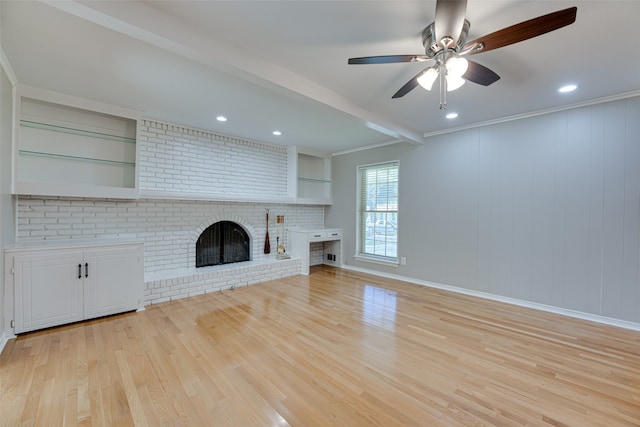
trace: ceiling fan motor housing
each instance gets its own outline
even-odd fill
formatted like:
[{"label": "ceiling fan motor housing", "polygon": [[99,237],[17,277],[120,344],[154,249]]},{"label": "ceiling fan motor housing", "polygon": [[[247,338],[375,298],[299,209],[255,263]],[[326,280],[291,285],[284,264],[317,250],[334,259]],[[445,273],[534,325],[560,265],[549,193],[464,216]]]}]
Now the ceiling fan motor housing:
[{"label": "ceiling fan motor housing", "polygon": [[[436,40],[435,31],[435,22],[433,22],[424,29],[422,33],[422,42],[425,49],[425,54],[429,59],[436,57],[437,53],[441,51],[443,47],[439,40]],[[449,48],[457,52],[461,51],[465,44],[470,26],[470,22],[465,19],[461,33],[458,38],[458,41],[455,46]]]}]

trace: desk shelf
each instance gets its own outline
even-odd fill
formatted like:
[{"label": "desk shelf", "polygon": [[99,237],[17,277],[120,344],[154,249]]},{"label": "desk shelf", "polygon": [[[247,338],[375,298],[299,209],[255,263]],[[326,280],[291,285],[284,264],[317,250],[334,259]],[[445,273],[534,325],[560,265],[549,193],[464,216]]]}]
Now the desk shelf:
[{"label": "desk shelf", "polygon": [[[301,274],[305,275],[309,275],[311,244],[323,244],[323,263],[328,265],[337,266],[341,266],[341,255],[342,237],[343,233],[342,229],[328,228],[330,229],[288,229],[288,235],[289,253],[293,256],[301,258]],[[328,259],[328,255],[333,255],[332,259]]]}]

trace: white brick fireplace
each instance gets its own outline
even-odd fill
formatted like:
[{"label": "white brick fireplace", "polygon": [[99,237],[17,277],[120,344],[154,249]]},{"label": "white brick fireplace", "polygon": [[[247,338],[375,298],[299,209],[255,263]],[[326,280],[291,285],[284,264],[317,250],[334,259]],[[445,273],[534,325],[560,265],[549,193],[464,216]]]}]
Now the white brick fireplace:
[{"label": "white brick fireplace", "polygon": [[[44,240],[133,238],[144,242],[145,304],[151,304],[232,287],[241,286],[298,274],[300,268],[299,259],[275,260],[275,254],[263,255],[266,208],[270,211],[270,235],[275,239],[275,215],[284,215],[287,227],[317,228],[324,226],[324,207],[317,205],[300,205],[277,201],[286,199],[287,187],[280,174],[287,164],[287,151],[281,147],[230,138],[178,126],[142,120],[139,135],[140,199],[130,200],[28,196],[19,196],[17,202],[18,216],[17,239],[22,242]],[[252,237],[251,262],[195,269],[195,241],[205,228],[221,219],[240,223]],[[237,201],[238,196],[252,200],[252,191],[260,194],[255,200],[265,198],[265,202]],[[212,200],[203,200],[214,188],[221,193]],[[236,201],[224,201],[224,195]]]}]

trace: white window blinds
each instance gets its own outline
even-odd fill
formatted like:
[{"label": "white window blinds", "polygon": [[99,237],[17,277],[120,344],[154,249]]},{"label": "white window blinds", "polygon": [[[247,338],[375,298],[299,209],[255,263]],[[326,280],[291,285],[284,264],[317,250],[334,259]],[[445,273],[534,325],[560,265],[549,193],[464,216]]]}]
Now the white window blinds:
[{"label": "white window blinds", "polygon": [[397,262],[398,198],[398,174],[399,168],[398,161],[358,167],[359,184],[358,219],[358,255],[393,262]]}]

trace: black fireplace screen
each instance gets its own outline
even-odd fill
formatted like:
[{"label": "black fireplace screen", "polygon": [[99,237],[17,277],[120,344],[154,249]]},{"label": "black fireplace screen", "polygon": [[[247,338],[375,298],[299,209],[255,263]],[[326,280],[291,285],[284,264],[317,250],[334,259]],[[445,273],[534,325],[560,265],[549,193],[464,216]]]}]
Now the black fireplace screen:
[{"label": "black fireplace screen", "polygon": [[221,221],[212,225],[205,229],[196,242],[196,267],[201,267],[224,264],[246,261],[250,261],[250,240],[248,235],[244,229],[236,223],[229,221]]}]

